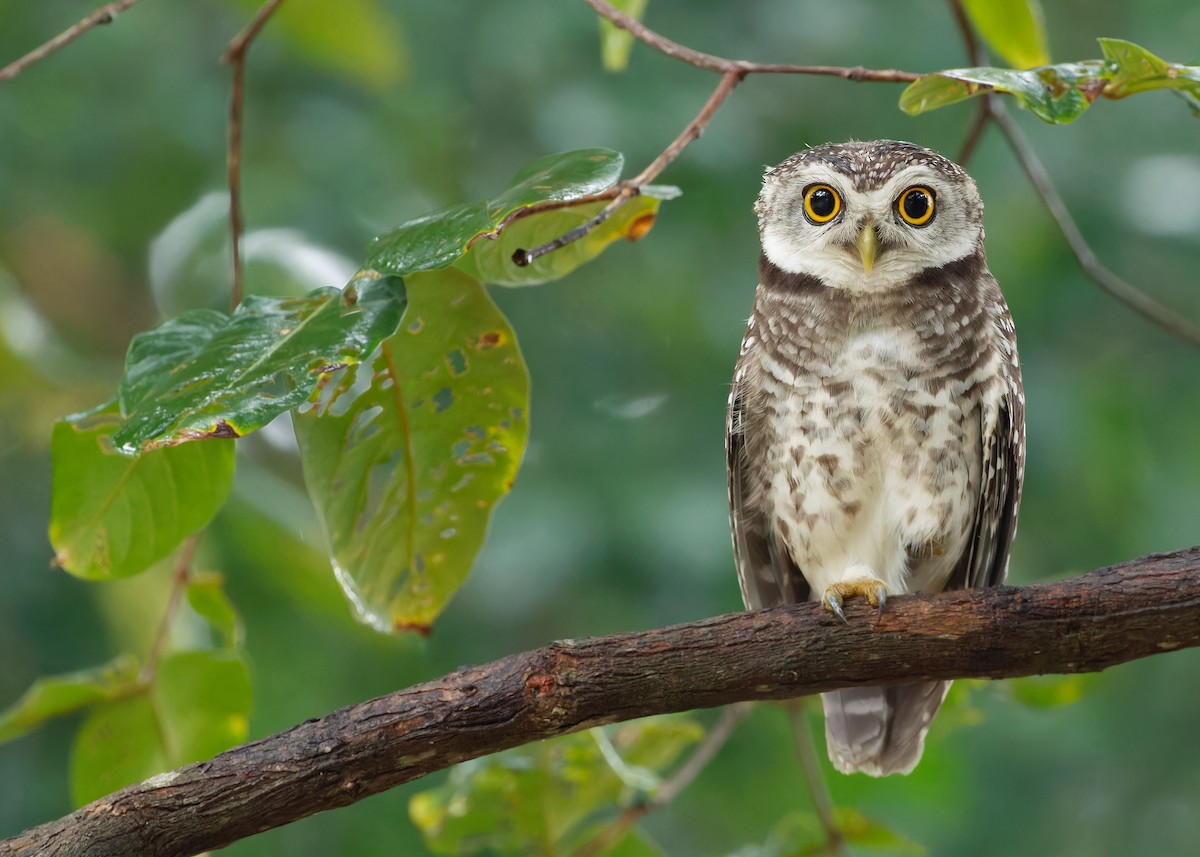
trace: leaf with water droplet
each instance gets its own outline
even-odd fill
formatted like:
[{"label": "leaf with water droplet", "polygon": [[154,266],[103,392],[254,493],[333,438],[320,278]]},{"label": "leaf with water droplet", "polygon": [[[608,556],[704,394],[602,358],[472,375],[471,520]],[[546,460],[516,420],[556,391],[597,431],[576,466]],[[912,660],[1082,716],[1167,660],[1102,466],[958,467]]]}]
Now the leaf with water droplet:
[{"label": "leaf with water droplet", "polygon": [[529,378],[512,330],[479,281],[454,268],[407,277],[409,307],[397,333],[383,343],[371,361],[339,371],[315,391],[311,402],[294,417],[306,483],[323,525],[335,570],[360,619],[382,631],[426,631],[465,578],[482,544],[493,507],[510,490],[526,445]]},{"label": "leaf with water droplet", "polygon": [[118,451],[128,454],[194,440],[240,437],[263,426],[282,413],[306,400],[322,376],[340,367],[359,362],[396,329],[404,308],[404,287],[401,279],[363,270],[344,290],[321,288],[302,298],[247,297],[231,316],[211,310],[194,310],[132,339],[118,393],[124,424],[113,432],[112,441]]}]

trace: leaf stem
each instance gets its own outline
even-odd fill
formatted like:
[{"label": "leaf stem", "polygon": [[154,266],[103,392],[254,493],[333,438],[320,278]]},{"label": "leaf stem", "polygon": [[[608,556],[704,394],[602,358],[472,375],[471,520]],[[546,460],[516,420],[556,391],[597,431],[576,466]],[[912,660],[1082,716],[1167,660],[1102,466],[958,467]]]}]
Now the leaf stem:
[{"label": "leaf stem", "polygon": [[232,77],[227,146],[227,178],[230,200],[230,222],[232,269],[231,312],[241,303],[244,293],[243,270],[241,255],[241,240],[244,230],[244,223],[241,196],[241,163],[242,137],[245,91],[245,59],[250,45],[283,0],[267,0],[259,10],[252,21],[231,40],[221,58],[222,62],[232,67]]},{"label": "leaf stem", "polygon": [[156,631],[154,639],[148,654],[146,663],[139,675],[138,683],[144,686],[152,683],[168,639],[171,625],[191,575],[193,561],[202,532],[197,532],[187,538],[180,549],[173,568],[172,582],[167,604]]}]

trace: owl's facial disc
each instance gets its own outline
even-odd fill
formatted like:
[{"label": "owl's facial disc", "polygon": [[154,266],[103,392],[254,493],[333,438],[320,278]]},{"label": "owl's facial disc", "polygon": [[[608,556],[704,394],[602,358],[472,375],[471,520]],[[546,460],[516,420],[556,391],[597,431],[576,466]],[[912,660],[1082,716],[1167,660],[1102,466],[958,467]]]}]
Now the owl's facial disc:
[{"label": "owl's facial disc", "polygon": [[769,260],[784,271],[815,276],[830,287],[859,292],[876,292],[903,286],[924,270],[941,267],[977,252],[983,240],[982,205],[973,181],[959,168],[926,149],[913,158],[897,162],[882,160],[872,148],[885,144],[849,144],[835,148],[842,154],[837,158],[822,157],[822,149],[806,150],[768,173],[757,206],[763,251]]}]

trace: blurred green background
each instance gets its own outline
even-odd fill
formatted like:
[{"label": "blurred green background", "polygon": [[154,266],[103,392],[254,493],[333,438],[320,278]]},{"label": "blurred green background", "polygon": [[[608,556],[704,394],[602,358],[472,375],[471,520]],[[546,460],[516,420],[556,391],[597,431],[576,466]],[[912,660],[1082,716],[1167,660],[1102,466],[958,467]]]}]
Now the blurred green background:
[{"label": "blurred green background", "polygon": [[[751,207],[764,166],[821,141],[895,137],[956,154],[974,107],[965,104],[912,119],[895,108],[900,87],[813,78],[750,78],[662,179],[684,188],[644,242],[617,246],[561,283],[494,294],[516,328],[533,376],[532,441],[514,493],[500,505],[484,555],[430,639],[388,639],[355,624],[330,575],[284,429],[242,443],[236,495],[205,537],[198,566],[222,570],[245,621],[255,689],[252,738],[447,671],[560,639],[658,626],[740,609],[725,520],[723,421],[727,383],[754,292],[757,246]],[[130,336],[185,306],[227,299],[223,172],[229,72],[216,58],[257,4],[147,2],[0,88],[0,708],[18,697],[35,677],[95,665],[126,649],[144,653],[166,597],[168,567],[120,583],[86,584],[48,566],[49,438],[53,419],[109,396]],[[702,105],[716,78],[636,46],[626,74],[601,71],[595,15],[583,4],[289,0],[250,53],[244,163],[250,292],[340,282],[372,236],[433,208],[497,192],[521,164],[546,153],[596,145],[622,150],[633,172],[659,152]],[[989,260],[1017,319],[1028,399],[1029,467],[1011,580],[1038,581],[1200,541],[1200,355],[1142,321],[1086,282],[995,129],[969,165],[986,200]],[[963,686],[933,729],[923,763],[910,778],[828,777],[834,797],[943,854],[1187,855],[1200,843],[1200,652],[1179,652],[1124,666],[1084,684],[1080,702],[1050,709],[1018,703],[1009,684]],[[1019,116],[1092,244],[1111,267],[1194,319],[1199,318],[1200,163],[1197,119],[1171,94],[1154,93],[1096,106],[1072,126],[1053,127]],[[931,70],[967,65],[944,3],[653,0],[647,22],[676,40],[726,57]],[[762,706],[693,787],[646,826],[671,855],[724,855],[764,838],[777,819],[808,802],[782,710]],[[1098,56],[1095,36],[1128,38],[1171,60],[1194,63],[1200,8],[1186,0],[1118,3],[1071,0],[1046,6],[1051,52],[1058,61]],[[426,854],[406,808],[418,783],[236,844],[226,854]],[[0,749],[0,837],[68,812],[67,767],[75,721],[68,718]],[[91,10],[91,1],[4,4],[0,61],[15,58]]]}]

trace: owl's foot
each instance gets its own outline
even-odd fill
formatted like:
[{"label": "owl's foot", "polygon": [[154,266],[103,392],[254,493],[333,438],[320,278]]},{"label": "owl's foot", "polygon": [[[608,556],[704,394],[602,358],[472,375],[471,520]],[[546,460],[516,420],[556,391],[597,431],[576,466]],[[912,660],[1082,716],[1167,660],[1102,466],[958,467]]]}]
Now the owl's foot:
[{"label": "owl's foot", "polygon": [[833,613],[844,623],[849,623],[842,608],[844,598],[856,596],[865,597],[871,605],[876,606],[881,616],[885,608],[887,597],[887,588],[883,582],[873,577],[862,577],[832,584],[825,589],[821,599],[825,609]]}]

